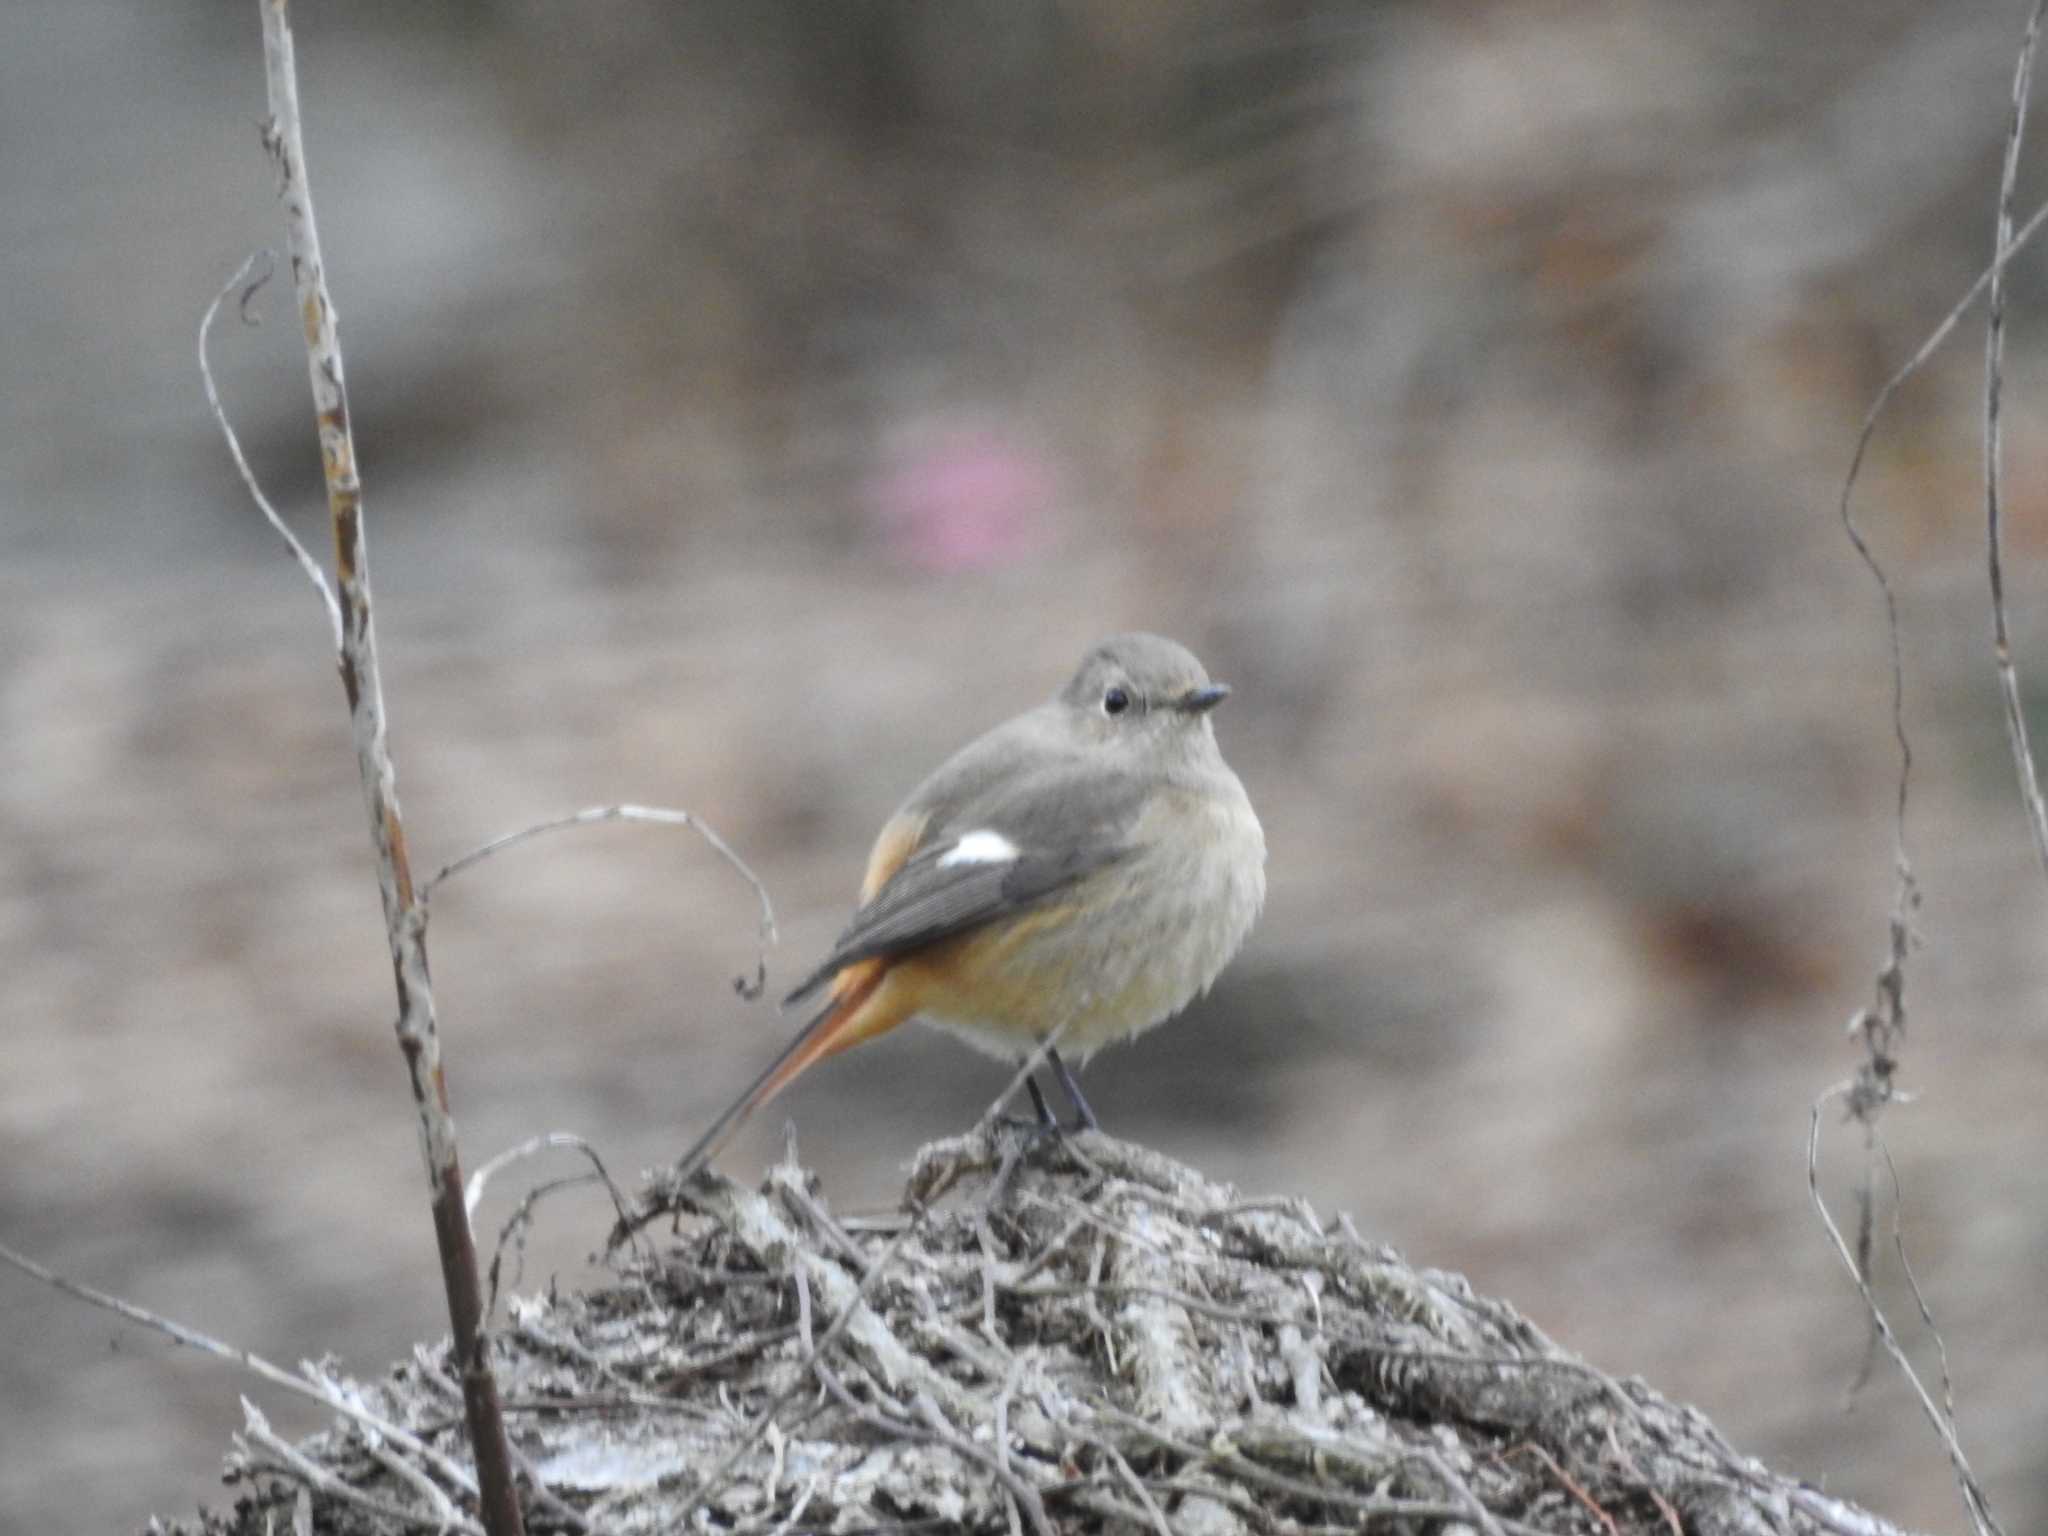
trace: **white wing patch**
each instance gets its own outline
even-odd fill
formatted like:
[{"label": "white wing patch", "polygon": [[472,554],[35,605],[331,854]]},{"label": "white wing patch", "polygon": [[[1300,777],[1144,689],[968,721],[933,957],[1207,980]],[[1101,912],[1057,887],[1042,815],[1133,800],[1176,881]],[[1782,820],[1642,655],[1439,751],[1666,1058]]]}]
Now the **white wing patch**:
[{"label": "white wing patch", "polygon": [[938,861],[938,867],[944,868],[967,864],[996,864],[1014,861],[1019,856],[1020,848],[999,832],[984,829],[972,831],[964,835]]}]

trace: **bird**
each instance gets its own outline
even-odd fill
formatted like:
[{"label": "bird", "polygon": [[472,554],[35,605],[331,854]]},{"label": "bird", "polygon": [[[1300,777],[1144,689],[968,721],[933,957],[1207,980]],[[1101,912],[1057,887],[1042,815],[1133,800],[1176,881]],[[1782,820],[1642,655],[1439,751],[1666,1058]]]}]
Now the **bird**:
[{"label": "bird", "polygon": [[[871,849],[854,915],[827,955],[784,999],[784,1008],[821,998],[813,1017],[678,1163],[688,1173],[709,1163],[749,1117],[815,1064],[918,1017],[1010,1062],[1028,1062],[1041,1047],[1081,1131],[1100,1127],[1062,1051],[1080,1060],[1164,1022],[1208,989],[1247,937],[1264,902],[1266,850],[1261,822],[1216,742],[1211,712],[1230,694],[1186,647],[1158,635],[1126,632],[1097,643],[1054,697],[984,733],[934,770],[885,822]],[[1040,1128],[1060,1130],[1035,1076],[1026,1077]]]}]

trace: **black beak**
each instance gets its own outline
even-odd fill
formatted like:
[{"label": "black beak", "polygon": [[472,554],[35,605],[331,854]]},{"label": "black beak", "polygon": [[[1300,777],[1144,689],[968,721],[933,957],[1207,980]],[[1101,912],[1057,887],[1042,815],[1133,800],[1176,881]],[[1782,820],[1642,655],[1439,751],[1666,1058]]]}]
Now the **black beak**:
[{"label": "black beak", "polygon": [[1213,683],[1206,686],[1190,690],[1175,701],[1175,707],[1182,712],[1192,715],[1205,714],[1228,697],[1231,691],[1227,684]]}]

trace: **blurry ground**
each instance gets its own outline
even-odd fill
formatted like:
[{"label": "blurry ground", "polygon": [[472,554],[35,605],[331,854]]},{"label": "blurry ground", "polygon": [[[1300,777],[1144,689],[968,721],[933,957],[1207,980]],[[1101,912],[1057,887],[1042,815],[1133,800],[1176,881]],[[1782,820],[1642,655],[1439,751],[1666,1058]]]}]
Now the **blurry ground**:
[{"label": "blurry ground", "polygon": [[[1866,402],[1983,259],[2018,4],[1541,3],[862,7],[622,2],[601,8],[304,6],[299,33],[310,152],[354,389],[401,784],[423,868],[525,820],[616,797],[688,805],[751,857],[783,904],[785,981],[837,930],[873,826],[945,750],[1048,692],[1101,632],[1140,624],[1176,634],[1238,688],[1218,731],[1268,824],[1272,897],[1264,923],[1209,1005],[1089,1073],[1105,1121],[1253,1189],[1303,1191],[1422,1261],[1465,1270],[1600,1363],[1702,1404],[1745,1448],[1912,1524],[1960,1526],[1939,1449],[1889,1371],[1845,1411],[1863,1329],[1806,1202],[1801,1157],[1809,1099],[1855,1062],[1841,1032],[1882,954],[1893,782],[1878,602],[1831,519],[1835,486]],[[246,503],[204,417],[190,356],[197,313],[249,246],[275,238],[253,6],[18,0],[0,21],[0,1080],[0,1235],[70,1271],[285,1360],[328,1347],[365,1372],[443,1324],[358,794],[318,608]],[[1985,652],[1972,339],[1901,396],[1861,502],[1903,597],[1918,764],[1913,839],[1927,893],[1906,1078],[1921,1100],[1889,1121],[1916,1271],[1945,1323],[1966,1441],[2010,1530],[2048,1522],[2045,892],[2016,806]],[[788,1025],[726,985],[752,962],[747,892],[685,836],[612,829],[521,849],[437,901],[433,954],[470,1162],[543,1128],[585,1132],[626,1172],[672,1154],[758,1066]],[[243,1380],[0,1276],[0,1532],[128,1528],[206,1497]],[[814,1073],[786,1103],[838,1203],[885,1200],[916,1144],[965,1123],[998,1084],[992,1064],[917,1031]],[[271,489],[317,538],[317,481],[293,326],[223,330],[222,385]],[[2021,659],[2041,679],[2048,437],[2037,264],[2018,278],[2008,458]],[[528,1271],[573,1283],[602,1211],[559,1203]],[[777,1113],[726,1160],[744,1173],[778,1142]]]}]

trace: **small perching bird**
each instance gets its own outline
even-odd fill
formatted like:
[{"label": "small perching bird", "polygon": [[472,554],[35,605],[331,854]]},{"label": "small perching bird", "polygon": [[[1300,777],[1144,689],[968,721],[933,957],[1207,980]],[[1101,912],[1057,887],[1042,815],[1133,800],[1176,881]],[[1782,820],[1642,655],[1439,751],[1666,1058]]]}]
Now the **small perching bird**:
[{"label": "small perching bird", "polygon": [[[1046,1056],[1084,1128],[1096,1123],[1060,1050],[1081,1059],[1165,1021],[1211,985],[1253,926],[1265,893],[1263,832],[1242,785],[1217,747],[1209,712],[1229,694],[1185,647],[1162,637],[1134,632],[1102,641],[1053,699],[993,729],[957,753],[919,786],[882,828],[869,857],[858,909],[828,956],[787,996],[786,1007],[825,991],[822,1009],[681,1161],[690,1170],[715,1156],[741,1124],[811,1065],[918,1016],[1016,1063],[1056,1036]],[[1037,1082],[1027,1078],[1041,1123],[1054,1123]]]}]

